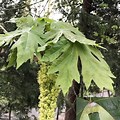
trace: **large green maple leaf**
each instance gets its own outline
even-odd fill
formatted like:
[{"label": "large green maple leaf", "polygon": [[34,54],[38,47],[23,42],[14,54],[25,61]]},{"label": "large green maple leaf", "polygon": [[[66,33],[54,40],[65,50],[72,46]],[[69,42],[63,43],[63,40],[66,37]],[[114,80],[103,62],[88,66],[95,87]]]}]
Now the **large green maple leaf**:
[{"label": "large green maple leaf", "polygon": [[82,73],[84,82],[87,88],[90,86],[91,82],[91,80],[94,80],[97,85],[98,85],[101,90],[105,87],[105,88],[110,90],[113,91],[113,87],[112,84],[113,82],[111,78],[115,78],[115,76],[111,73],[110,69],[107,64],[103,58],[102,54],[101,54],[99,50],[94,47],[85,45],[81,45],[79,44],[77,48],[78,48],[79,54],[81,60],[82,68]]},{"label": "large green maple leaf", "polygon": [[19,36],[25,32],[29,31],[31,29],[29,28],[25,28],[21,30],[17,30],[10,32],[5,33],[7,34],[0,34],[0,46],[4,44],[7,45],[12,42],[14,41],[12,40],[16,40],[14,38],[18,36]]},{"label": "large green maple leaf", "polygon": [[57,59],[54,62],[53,60],[53,64],[50,69],[49,72],[50,73],[58,72],[59,70],[59,74],[58,77],[56,81],[57,85],[60,85],[63,91],[63,93],[66,93],[71,85],[72,85],[72,80],[74,79],[79,82],[80,76],[78,70],[77,64],[78,60],[78,54],[76,48],[74,44],[71,44],[69,48]]},{"label": "large green maple leaf", "polygon": [[[40,21],[38,18],[33,26],[32,20],[29,21],[32,23],[28,25],[30,26],[25,27],[24,26],[22,30],[21,26],[16,30],[13,32],[9,32],[3,35],[1,35],[0,40],[0,45],[4,45],[2,44],[8,45],[9,43],[13,44],[11,48],[11,52],[8,58],[8,67],[12,66],[13,65],[17,65],[17,69],[18,68],[25,62],[30,59],[31,59],[32,62],[32,60],[34,55],[38,53],[37,52],[38,46],[42,46],[46,44],[45,43],[43,39],[42,38],[43,32],[44,34],[45,25],[46,23],[41,19]],[[20,22],[22,19],[23,21],[27,19],[24,18],[21,18]],[[13,52],[16,51],[13,49],[16,49],[17,47],[17,52]],[[25,24],[24,22],[23,26]],[[30,22],[26,23],[27,24]],[[17,36],[17,40],[16,38]]]},{"label": "large green maple leaf", "polygon": [[33,56],[35,52],[36,50],[37,52],[38,44],[42,45],[45,44],[41,38],[37,35],[30,31],[27,32],[23,33],[18,40],[12,47],[12,49],[18,48],[17,49],[17,68],[18,68],[25,62],[29,59],[33,59]]},{"label": "large green maple leaf", "polygon": [[96,45],[95,42],[95,41],[90,40],[85,37],[78,29],[73,27],[71,24],[63,22],[58,21],[60,22],[58,22],[54,21],[56,22],[52,22],[50,27],[50,31],[46,32],[45,35],[46,41],[52,40],[51,41],[51,42],[56,43],[57,43],[57,40],[58,42],[61,36],[65,36],[65,38],[71,42],[73,42],[73,43],[77,41],[80,43],[90,45]]},{"label": "large green maple leaf", "polygon": [[[104,87],[110,90],[113,90],[112,84],[113,82],[111,78],[115,76],[110,72],[110,70],[108,66],[104,60],[102,55],[95,47],[82,44],[78,43],[80,42],[75,42],[73,45],[72,42],[68,49],[61,54],[54,60],[52,65],[49,71],[49,73],[59,72],[59,73],[58,77],[56,81],[58,85],[60,85],[64,93],[66,93],[69,88],[72,84],[72,80],[74,79],[78,82],[80,82],[80,76],[78,70],[78,65],[77,67],[78,61],[79,56],[81,61],[82,66],[82,70],[83,80],[87,88],[89,88],[90,85],[92,80],[96,81],[95,82],[99,87],[102,90]],[[56,52],[57,51],[52,51],[54,55],[58,56]],[[53,56],[48,56],[50,60]],[[46,55],[47,57],[47,52]]]}]

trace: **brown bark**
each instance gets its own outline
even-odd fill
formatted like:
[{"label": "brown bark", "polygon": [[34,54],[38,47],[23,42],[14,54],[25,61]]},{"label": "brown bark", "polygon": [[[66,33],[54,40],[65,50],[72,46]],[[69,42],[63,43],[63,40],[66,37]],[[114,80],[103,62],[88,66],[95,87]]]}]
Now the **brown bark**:
[{"label": "brown bark", "polygon": [[70,87],[69,92],[67,96],[67,100],[66,104],[67,102],[66,107],[65,120],[76,120],[76,99],[79,93],[80,85],[81,84],[78,84],[74,79],[73,82],[72,87]]}]

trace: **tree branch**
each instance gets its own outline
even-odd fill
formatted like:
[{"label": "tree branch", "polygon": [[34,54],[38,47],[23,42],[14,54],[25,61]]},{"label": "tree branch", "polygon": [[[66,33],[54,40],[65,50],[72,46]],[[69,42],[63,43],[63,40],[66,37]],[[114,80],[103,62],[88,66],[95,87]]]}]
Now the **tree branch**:
[{"label": "tree branch", "polygon": [[7,30],[1,25],[0,24],[0,29],[1,27],[5,34],[6,32],[7,34]]}]

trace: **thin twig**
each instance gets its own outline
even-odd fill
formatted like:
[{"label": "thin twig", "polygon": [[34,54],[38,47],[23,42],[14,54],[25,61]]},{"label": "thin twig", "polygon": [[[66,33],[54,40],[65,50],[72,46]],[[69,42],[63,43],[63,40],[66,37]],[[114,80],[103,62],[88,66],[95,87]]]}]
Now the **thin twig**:
[{"label": "thin twig", "polygon": [[36,4],[42,2],[40,1],[33,3],[28,6],[32,6]]},{"label": "thin twig", "polygon": [[42,13],[45,9],[49,1],[50,0],[47,0],[47,1],[40,13],[41,16]]},{"label": "thin twig", "polygon": [[2,28],[5,34],[6,32],[7,34],[7,30],[1,25],[0,24],[0,28]]}]

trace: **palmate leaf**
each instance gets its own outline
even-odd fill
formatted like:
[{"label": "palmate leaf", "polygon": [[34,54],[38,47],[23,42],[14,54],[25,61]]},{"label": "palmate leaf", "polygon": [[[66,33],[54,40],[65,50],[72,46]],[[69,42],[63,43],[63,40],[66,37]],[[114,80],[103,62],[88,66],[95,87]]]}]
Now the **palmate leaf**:
[{"label": "palmate leaf", "polygon": [[82,73],[84,82],[87,88],[90,86],[91,82],[91,80],[95,80],[93,81],[98,85],[101,90],[102,90],[104,86],[105,88],[110,90],[113,91],[113,87],[112,84],[113,82],[111,78],[115,78],[115,77],[111,72],[108,66],[104,60],[103,57],[97,49],[91,46],[90,47],[86,45],[78,45],[79,51],[79,55],[81,60],[82,68]]},{"label": "palmate leaf", "polygon": [[59,72],[59,73],[58,77],[56,81],[57,85],[60,85],[62,89],[64,94],[68,91],[69,88],[72,84],[72,80],[74,79],[79,82],[79,78],[80,78],[77,66],[78,58],[78,54],[76,48],[74,44],[71,44],[69,48],[56,60],[55,59],[55,63],[53,60],[53,64],[50,69],[48,73],[52,73],[60,71]]},{"label": "palmate leaf", "polygon": [[85,100],[81,98],[77,98],[76,107],[76,116],[77,120],[120,120],[120,97],[115,97],[111,98],[92,98],[93,102],[91,103],[90,104],[88,100]]},{"label": "palmate leaf", "polygon": [[[17,65],[17,69],[18,68],[25,62],[30,59],[32,60],[35,53],[36,55],[37,53],[38,45],[41,46],[45,45],[45,43],[43,39],[41,38],[45,28],[45,24],[46,24],[41,18],[41,22],[39,19],[37,19],[35,25],[32,24],[32,19],[27,23],[31,22],[31,24],[30,26],[29,24],[29,27],[26,28],[26,27],[22,29],[20,28],[19,28],[16,30],[12,32],[9,32],[3,35],[1,35],[0,40],[0,45],[4,44],[6,45],[10,43],[13,43],[14,40],[14,43],[11,48],[11,52],[8,59],[9,63],[8,62],[8,67],[11,67],[13,65]],[[17,52],[14,52],[14,49],[17,49]],[[26,20],[25,22],[27,22]],[[33,25],[32,27],[31,25]],[[17,36],[17,40],[16,38]]]},{"label": "palmate leaf", "polygon": [[34,21],[32,17],[33,16],[28,15],[27,17],[23,17],[23,16],[20,18],[14,18],[10,19],[10,22],[16,23],[17,27],[20,29],[31,27],[34,23]]},{"label": "palmate leaf", "polygon": [[18,40],[12,47],[12,49],[18,48],[17,49],[17,68],[18,68],[25,62],[29,59],[33,59],[34,52],[37,51],[38,45],[38,44],[43,45],[44,43],[42,39],[37,35],[33,33],[30,31],[28,32],[26,32],[22,34]]},{"label": "palmate leaf", "polygon": [[95,42],[95,41],[90,40],[85,37],[78,29],[73,27],[73,26],[68,23],[62,22],[58,21],[60,22],[55,22],[51,23],[51,30],[47,32],[46,33],[45,35],[46,41],[51,40],[52,40],[53,43],[56,43],[59,39],[61,36],[65,36],[66,39],[74,43],[74,42],[78,41],[80,43],[90,45],[96,45]]},{"label": "palmate leaf", "polygon": [[[54,59],[53,63],[49,71],[49,73],[59,72],[59,73],[58,77],[56,81],[58,85],[60,85],[64,93],[64,95],[72,84],[72,80],[74,79],[78,82],[80,82],[80,76],[78,70],[77,63],[78,65],[78,58],[80,57],[81,62],[82,66],[82,70],[83,80],[86,86],[86,88],[89,88],[90,84],[93,79],[102,91],[104,87],[108,89],[113,91],[113,89],[112,85],[113,81],[112,81],[111,77],[114,77],[105,61],[104,61],[103,57],[99,51],[95,48],[91,46],[90,48],[88,45],[80,44],[79,42],[75,42],[74,44],[71,43],[70,47],[65,51],[64,52],[64,53],[59,55],[59,58],[57,52],[58,51],[51,51],[53,52],[50,57],[50,55],[49,52],[45,54],[49,59],[50,60]],[[56,60],[54,56],[58,56],[56,58]],[[92,50],[95,49],[94,51]]]},{"label": "palmate leaf", "polygon": [[44,37],[41,35],[43,35],[46,23],[45,22],[43,18],[39,18],[35,20],[35,23],[32,27],[31,31],[35,34],[36,34],[40,37]]},{"label": "palmate leaf", "polygon": [[7,32],[4,34],[0,34],[0,46],[4,44],[7,45],[11,42],[13,42],[14,38],[21,35],[25,32],[30,31],[30,30],[35,23],[32,17],[33,16],[29,16],[25,17],[17,18],[13,18],[9,21],[12,22],[16,23],[17,27],[18,27],[17,30],[11,32]]},{"label": "palmate leaf", "polygon": [[42,57],[42,61],[48,62],[46,61],[52,62],[58,58],[61,54],[67,50],[70,46],[71,45],[69,41],[68,41],[63,37],[59,39],[61,40],[57,42],[59,43],[53,45],[52,47],[46,50],[44,56]]},{"label": "palmate leaf", "polygon": [[7,45],[15,39],[12,39],[24,33],[25,32],[30,30],[30,28],[24,28],[26,29],[11,31],[13,32],[8,32],[5,34],[0,34],[0,46],[4,44]]}]

